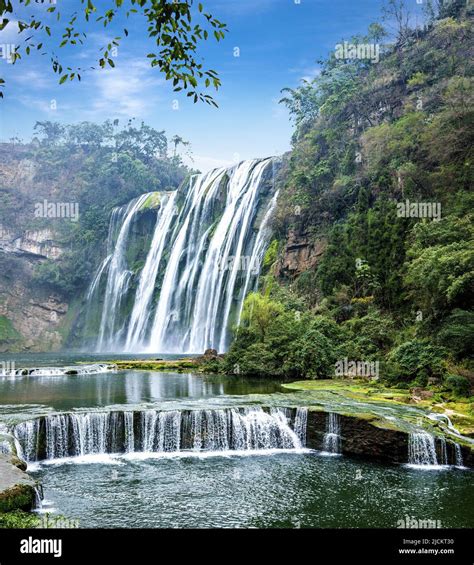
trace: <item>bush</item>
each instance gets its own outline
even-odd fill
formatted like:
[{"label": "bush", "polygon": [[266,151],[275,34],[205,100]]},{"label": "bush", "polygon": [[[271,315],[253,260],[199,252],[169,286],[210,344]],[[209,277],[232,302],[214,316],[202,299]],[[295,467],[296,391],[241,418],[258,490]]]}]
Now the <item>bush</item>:
[{"label": "bush", "polygon": [[445,387],[456,395],[459,396],[469,396],[470,388],[470,384],[469,380],[465,377],[460,375],[449,375],[445,378],[444,383]]},{"label": "bush", "polygon": [[17,510],[0,514],[0,529],[29,529],[38,527],[40,520],[37,515],[20,510]]},{"label": "bush", "polygon": [[444,324],[438,335],[439,342],[443,345],[449,348],[458,357],[468,356],[471,352],[471,346],[474,341],[474,312],[458,309],[456,309],[447,319]]},{"label": "bush", "polygon": [[415,339],[404,343],[392,350],[388,356],[388,369],[391,379],[395,380],[410,381],[417,379],[417,383],[426,383],[429,377],[441,378],[445,373],[445,358],[447,354],[446,349],[431,344],[423,340]]}]

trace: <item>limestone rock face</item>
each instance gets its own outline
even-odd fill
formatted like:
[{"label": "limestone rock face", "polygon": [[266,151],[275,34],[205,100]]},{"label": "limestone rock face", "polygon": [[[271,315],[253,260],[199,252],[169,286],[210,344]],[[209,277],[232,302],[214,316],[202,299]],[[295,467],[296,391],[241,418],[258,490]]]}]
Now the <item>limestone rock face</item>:
[{"label": "limestone rock face", "polygon": [[16,256],[0,253],[0,268],[2,272],[0,279],[0,352],[35,351],[59,350],[62,344],[62,336],[60,330],[69,307],[67,300],[45,287],[32,283],[33,270],[38,259],[31,256]]},{"label": "limestone rock face", "polygon": [[326,247],[326,240],[320,240],[315,243],[311,242],[306,234],[300,234],[295,231],[290,231],[288,234],[287,242],[281,258],[278,262],[276,268],[276,276],[284,278],[292,278],[306,271],[315,267],[319,261]]}]

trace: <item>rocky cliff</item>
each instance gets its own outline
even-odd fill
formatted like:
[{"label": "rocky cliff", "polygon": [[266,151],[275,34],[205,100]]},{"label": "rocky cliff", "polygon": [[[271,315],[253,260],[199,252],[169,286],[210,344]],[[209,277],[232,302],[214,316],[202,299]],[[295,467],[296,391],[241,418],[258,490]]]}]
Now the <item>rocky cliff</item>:
[{"label": "rocky cliff", "polygon": [[67,249],[63,241],[64,237],[54,220],[43,226],[44,221],[35,214],[35,206],[46,199],[57,199],[58,188],[56,183],[39,179],[39,167],[31,157],[31,147],[0,144],[0,348],[0,352],[37,351],[57,350],[61,345],[64,333],[63,328],[70,301],[58,290],[35,282],[35,268],[46,261],[58,261]]}]

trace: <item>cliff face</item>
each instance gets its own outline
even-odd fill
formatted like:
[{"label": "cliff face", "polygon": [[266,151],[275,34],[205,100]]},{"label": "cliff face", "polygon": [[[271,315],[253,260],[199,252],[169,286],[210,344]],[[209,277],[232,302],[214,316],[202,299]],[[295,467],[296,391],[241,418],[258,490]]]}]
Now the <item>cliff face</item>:
[{"label": "cliff face", "polygon": [[46,351],[59,349],[62,342],[61,330],[69,305],[63,296],[43,286],[36,284],[33,277],[34,267],[46,257],[45,253],[61,253],[61,248],[47,244],[39,238],[33,238],[31,233],[28,238],[20,237],[16,241],[22,247],[15,247],[11,250],[0,249],[0,352],[11,351]]},{"label": "cliff face", "polygon": [[60,259],[66,250],[61,241],[62,237],[54,222],[49,222],[49,226],[41,226],[35,215],[35,203],[46,198],[54,199],[57,189],[54,183],[39,182],[37,178],[37,167],[24,148],[2,144],[0,148],[1,165],[0,172],[0,352],[37,351],[59,350],[63,340],[61,330],[69,307],[68,300],[58,291],[37,283],[34,279],[35,267],[48,260],[55,262]]},{"label": "cliff face", "polygon": [[290,279],[316,267],[326,248],[326,241],[322,239],[315,242],[311,241],[307,234],[294,230],[289,230],[284,249],[276,265],[275,274],[278,278]]}]

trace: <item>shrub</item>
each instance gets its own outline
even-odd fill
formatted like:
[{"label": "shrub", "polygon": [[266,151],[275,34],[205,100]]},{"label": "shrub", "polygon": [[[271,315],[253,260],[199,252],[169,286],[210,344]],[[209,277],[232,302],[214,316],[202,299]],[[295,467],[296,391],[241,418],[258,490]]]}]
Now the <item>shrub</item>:
[{"label": "shrub", "polygon": [[411,381],[418,378],[418,382],[424,382],[430,377],[441,378],[445,373],[445,358],[447,353],[445,349],[431,344],[423,340],[415,339],[403,343],[391,351],[388,356],[389,372],[392,379],[398,380]]},{"label": "shrub", "polygon": [[456,395],[459,396],[468,396],[470,391],[470,384],[469,380],[465,377],[460,375],[449,375],[445,378],[444,383],[445,387]]}]

